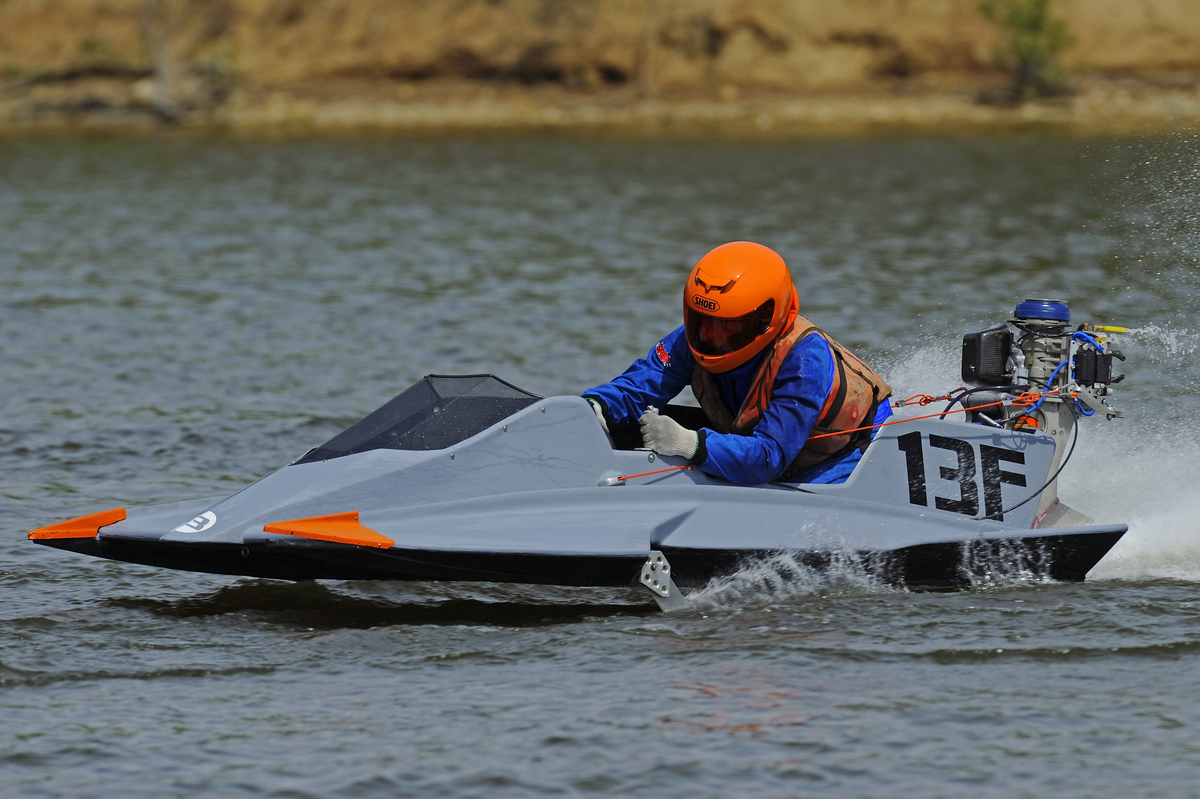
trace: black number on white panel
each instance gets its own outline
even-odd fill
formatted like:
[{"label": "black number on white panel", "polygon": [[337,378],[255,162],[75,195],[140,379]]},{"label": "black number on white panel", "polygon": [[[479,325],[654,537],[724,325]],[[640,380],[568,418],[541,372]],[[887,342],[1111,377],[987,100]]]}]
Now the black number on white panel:
[{"label": "black number on white panel", "polygon": [[940,477],[944,480],[958,482],[960,493],[960,499],[951,499],[939,496],[935,497],[935,506],[939,509],[972,516],[978,513],[978,489],[975,481],[976,465],[974,449],[967,441],[944,437],[930,434],[929,439],[930,447],[952,451],[957,454],[958,464],[957,468],[939,467]]},{"label": "black number on white panel", "polygon": [[[979,488],[976,481],[977,461],[974,447],[968,441],[930,434],[929,445],[934,448],[954,452],[957,459],[957,467],[939,466],[939,475],[942,480],[958,484],[959,498],[935,497],[935,508],[972,516],[977,515],[979,508]],[[1024,453],[981,444],[980,451],[985,511],[989,517],[1003,518],[1000,512],[1003,508],[1001,484],[1026,486],[1025,474],[1000,469],[1000,461],[1024,465]],[[908,489],[911,504],[928,507],[928,489],[926,481],[922,433],[912,432],[897,438],[898,447],[905,455]]]},{"label": "black number on white panel", "polygon": [[[1003,508],[1001,484],[1005,483],[1022,487],[1027,486],[1025,474],[1000,469],[1000,460],[1023,465],[1025,461],[1023,453],[981,444],[980,451],[985,501],[985,509],[989,517],[999,514]],[[1004,516],[1000,515],[998,519],[1002,521]]]},{"label": "black number on white panel", "polygon": [[907,471],[908,489],[911,504],[927,506],[927,489],[925,475],[921,432],[913,432],[898,437],[897,442],[901,451],[905,452]]}]

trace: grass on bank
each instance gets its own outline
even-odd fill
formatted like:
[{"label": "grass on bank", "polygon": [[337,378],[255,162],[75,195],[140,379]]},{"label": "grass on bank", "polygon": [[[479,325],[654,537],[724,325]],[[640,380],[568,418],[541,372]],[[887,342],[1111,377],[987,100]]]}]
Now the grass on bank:
[{"label": "grass on bank", "polygon": [[1017,103],[1059,93],[1062,89],[1063,70],[1057,65],[1058,57],[1075,42],[1068,30],[1066,20],[1050,15],[1049,0],[979,0],[977,7],[980,13],[999,27],[1004,36],[1004,44],[996,56],[1000,64],[1013,79],[1008,100]]}]

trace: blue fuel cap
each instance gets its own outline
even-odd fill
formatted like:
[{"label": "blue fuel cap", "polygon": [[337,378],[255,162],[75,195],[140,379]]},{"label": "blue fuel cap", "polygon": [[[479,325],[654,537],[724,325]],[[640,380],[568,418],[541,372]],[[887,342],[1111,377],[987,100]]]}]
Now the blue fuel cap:
[{"label": "blue fuel cap", "polygon": [[1027,298],[1016,306],[1015,318],[1019,320],[1047,320],[1065,322],[1070,322],[1070,309],[1065,301],[1053,299],[1031,299]]}]

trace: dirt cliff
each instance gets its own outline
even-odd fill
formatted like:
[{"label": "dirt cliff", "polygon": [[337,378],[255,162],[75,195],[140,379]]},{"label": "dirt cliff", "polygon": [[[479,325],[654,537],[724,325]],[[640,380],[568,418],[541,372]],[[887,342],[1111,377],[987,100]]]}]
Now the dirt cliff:
[{"label": "dirt cliff", "polygon": [[587,127],[638,127],[673,119],[703,124],[748,123],[759,131],[790,119],[800,126],[858,119],[870,123],[1045,121],[1112,129],[1126,120],[1200,117],[1200,11],[1195,0],[1056,0],[1052,13],[1065,20],[1073,43],[1062,55],[1069,94],[1022,109],[980,105],[1005,78],[994,64],[1003,33],[968,0],[408,0],[0,0],[0,67],[7,82],[0,96],[0,127],[15,130],[78,125],[181,124],[240,128]]}]

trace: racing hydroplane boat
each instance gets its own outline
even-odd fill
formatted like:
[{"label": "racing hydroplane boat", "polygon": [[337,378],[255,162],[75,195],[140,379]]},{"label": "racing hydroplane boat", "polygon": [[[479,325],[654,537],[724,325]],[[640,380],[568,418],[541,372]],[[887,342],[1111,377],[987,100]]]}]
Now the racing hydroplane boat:
[{"label": "racing hydroplane boat", "polygon": [[[963,338],[963,378],[975,386],[953,394],[956,417],[901,419],[882,428],[847,481],[834,485],[786,483],[739,487],[708,475],[677,457],[661,457],[642,448],[637,428],[605,434],[587,401],[575,396],[539,397],[490,375],[428,376],[343,432],[231,496],[106,511],[35,530],[28,536],[39,544],[120,561],[211,573],[287,579],[377,579],[491,581],[576,586],[645,586],[666,610],[683,602],[678,586],[695,587],[754,560],[784,552],[817,569],[845,555],[882,580],[912,587],[941,588],[967,585],[1000,560],[1017,561],[1030,575],[1079,582],[1128,529],[1124,524],[1099,524],[1058,502],[1056,482],[1074,447],[1079,416],[1118,416],[1106,398],[1122,376],[1112,376],[1112,328],[1083,326],[1072,332],[1065,302],[1026,299],[1009,322]],[[669,405],[663,412],[692,429],[708,425],[701,409]]]}]

